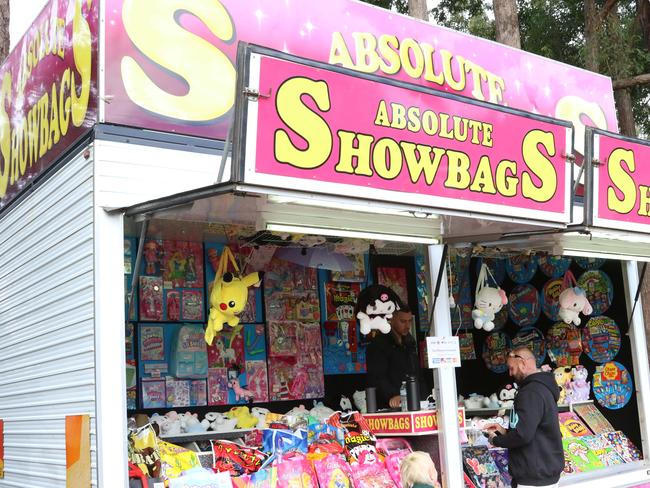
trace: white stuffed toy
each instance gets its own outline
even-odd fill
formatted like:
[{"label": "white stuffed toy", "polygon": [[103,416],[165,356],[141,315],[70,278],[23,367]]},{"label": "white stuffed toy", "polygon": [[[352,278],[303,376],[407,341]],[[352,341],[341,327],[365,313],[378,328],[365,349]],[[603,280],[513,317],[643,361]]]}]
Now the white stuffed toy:
[{"label": "white stuffed toy", "polygon": [[198,420],[198,415],[195,413],[188,412],[180,415],[181,419],[182,432],[187,433],[199,433],[204,432],[208,429]]},{"label": "white stuffed toy", "polygon": [[479,409],[484,408],[484,404],[485,396],[474,393],[464,400],[465,409],[471,410],[475,410]]},{"label": "white stuffed toy", "polygon": [[496,409],[500,408],[501,404],[500,403],[496,393],[494,393],[488,397],[483,398],[483,406],[486,408],[492,409]]},{"label": "white stuffed toy", "polygon": [[[567,403],[583,402],[589,400],[590,392],[590,382],[586,381],[588,377],[588,371],[583,365],[577,365],[571,369],[572,380],[569,385],[571,392],[571,401],[567,401]],[[567,393],[567,399],[569,398],[568,391]]]},{"label": "white stuffed toy", "polygon": [[350,400],[347,396],[343,395],[342,396],[340,401],[340,405],[341,411],[346,412],[352,411],[352,404]]},{"label": "white stuffed toy", "polygon": [[224,414],[216,412],[207,412],[204,419],[202,422],[202,425],[206,426],[206,421],[210,427],[214,431],[219,432],[223,432],[230,431],[234,430],[238,420],[237,418],[227,418]]},{"label": "white stuffed toy", "polygon": [[558,315],[561,320],[568,324],[580,325],[581,321],[579,314],[589,315],[594,311],[586,296],[585,291],[581,288],[576,286],[574,287],[567,288],[560,293],[559,298],[559,303],[560,307]]},{"label": "white stuffed toy", "polygon": [[505,292],[499,288],[494,288],[487,285],[487,275],[489,271],[486,265],[482,264],[478,279],[475,300],[475,308],[472,312],[472,317],[475,328],[485,330],[487,333],[495,328],[494,320],[496,315],[508,301]]},{"label": "white stuffed toy", "polygon": [[494,320],[496,315],[508,301],[504,291],[499,288],[494,288],[485,286],[481,290],[476,296],[475,308],[472,312],[472,316],[475,328],[480,329],[484,329],[487,333],[495,328]]},{"label": "white stuffed toy", "polygon": [[353,394],[353,400],[354,404],[361,413],[367,413],[367,410],[366,395],[365,391],[355,391]]},{"label": "white stuffed toy", "polygon": [[251,414],[258,419],[258,424],[257,422],[256,428],[260,429],[264,429],[268,427],[266,419],[267,414],[269,414],[270,410],[265,408],[259,407],[253,407],[251,410]]},{"label": "white stuffed toy", "polygon": [[310,411],[310,415],[315,418],[319,420],[319,422],[324,423],[336,412],[332,408],[327,407],[321,402],[314,401],[314,407]]}]

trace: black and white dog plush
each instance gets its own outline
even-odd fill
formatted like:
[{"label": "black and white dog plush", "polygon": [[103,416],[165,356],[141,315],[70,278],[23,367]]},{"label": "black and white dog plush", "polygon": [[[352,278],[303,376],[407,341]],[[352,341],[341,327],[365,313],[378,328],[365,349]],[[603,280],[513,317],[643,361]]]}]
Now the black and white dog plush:
[{"label": "black and white dog plush", "polygon": [[392,318],[394,312],[400,310],[401,301],[395,292],[391,289],[382,285],[372,285],[362,290],[359,296],[356,306],[356,316],[360,323],[360,334],[367,335],[372,329],[376,329],[387,335],[392,329],[388,320]]}]

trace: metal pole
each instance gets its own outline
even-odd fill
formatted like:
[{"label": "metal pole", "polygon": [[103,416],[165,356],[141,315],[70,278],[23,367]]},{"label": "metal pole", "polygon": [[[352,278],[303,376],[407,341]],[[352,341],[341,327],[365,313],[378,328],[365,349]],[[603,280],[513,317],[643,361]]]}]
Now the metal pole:
[{"label": "metal pole", "polygon": [[143,221],[141,230],[133,273],[131,288],[129,291],[128,300],[128,309],[126,319],[126,324],[130,321],[133,305],[133,299],[138,280],[139,281],[140,267],[145,239],[147,233],[149,222],[149,218],[145,216],[145,220]]},{"label": "metal pole", "polygon": [[[437,400],[437,412],[439,428],[438,440],[440,457],[441,479],[444,488],[455,488],[462,487],[464,483],[458,419],[458,413],[455,368],[435,368],[433,372],[434,382]],[[444,245],[430,245],[428,249],[429,264],[431,283],[440,283],[439,290],[439,299],[435,301],[435,306],[433,310],[433,322],[431,326],[435,336],[453,336],[449,304],[449,293],[445,265],[438,266],[439,263],[444,262],[446,252]]]},{"label": "metal pole", "polygon": [[224,146],[222,156],[218,173],[218,177],[216,182],[217,184],[222,182],[223,175],[225,168],[226,162],[230,148],[233,132],[233,126],[231,123]]}]

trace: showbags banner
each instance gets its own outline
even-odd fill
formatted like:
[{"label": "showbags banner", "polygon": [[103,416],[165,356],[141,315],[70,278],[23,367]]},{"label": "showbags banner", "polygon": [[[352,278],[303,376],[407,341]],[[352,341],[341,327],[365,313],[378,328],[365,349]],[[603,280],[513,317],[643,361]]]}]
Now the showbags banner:
[{"label": "showbags banner", "polygon": [[650,171],[646,162],[650,160],[650,145],[647,141],[633,140],[615,134],[594,132],[588,135],[593,137],[593,224],[601,227],[641,232],[650,232]]},{"label": "showbags banner", "polygon": [[307,61],[259,48],[250,48],[254,51],[247,60],[250,82],[248,88],[262,94],[254,101],[242,99],[242,121],[247,135],[235,134],[238,160],[245,165],[242,176],[245,182],[318,192],[362,195],[366,197],[471,212],[482,212],[564,224],[569,221],[571,172],[566,157],[572,150],[571,125],[556,120],[517,113],[513,111],[433,92],[429,93],[420,88]]},{"label": "showbags banner", "polygon": [[0,67],[0,210],[4,207],[48,167],[97,121],[97,57],[99,0],[50,0]]},{"label": "showbags banner", "polygon": [[576,125],[578,149],[581,153],[585,124],[612,131],[617,131],[612,85],[609,78],[516,49],[441,27],[359,2],[344,0],[301,2],[294,0],[266,0],[254,3],[240,0],[169,0],[162,2],[107,0],[105,11],[106,40],[105,45],[105,122],[212,138],[225,139],[232,119],[236,79],[236,47],[239,42],[253,43],[307,58],[459,95],[570,121]]}]

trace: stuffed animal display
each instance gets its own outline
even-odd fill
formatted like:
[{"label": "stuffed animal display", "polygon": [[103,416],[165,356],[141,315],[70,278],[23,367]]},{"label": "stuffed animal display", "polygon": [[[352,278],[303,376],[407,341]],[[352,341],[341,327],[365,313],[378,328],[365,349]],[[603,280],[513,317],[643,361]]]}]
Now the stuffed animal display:
[{"label": "stuffed animal display", "polygon": [[400,310],[401,301],[393,290],[383,285],[372,285],[361,291],[358,298],[355,310],[357,319],[360,321],[360,333],[364,335],[368,335],[373,328],[387,335],[392,330],[388,320],[392,318],[394,312]]},{"label": "stuffed animal display", "polygon": [[491,275],[486,265],[482,264],[481,269],[479,273],[475,298],[475,307],[472,311],[472,317],[475,328],[484,330],[488,332],[495,328],[494,320],[496,315],[507,302],[507,297],[504,291],[500,288],[490,287],[487,283],[488,274]]},{"label": "stuffed animal display", "polygon": [[589,302],[586,295],[585,290],[577,286],[576,280],[571,271],[567,271],[564,276],[563,283],[563,290],[559,296],[559,310],[558,315],[561,320],[568,324],[580,325],[581,321],[579,314],[589,315],[593,312],[593,308]]},{"label": "stuffed animal display", "polygon": [[558,400],[558,404],[566,404],[567,392],[569,388],[569,384],[572,378],[571,372],[571,368],[567,367],[559,367],[554,370],[554,374],[555,380],[560,390],[560,395]]},{"label": "stuffed animal display", "polygon": [[366,395],[365,391],[355,391],[353,394],[353,400],[354,404],[361,413],[367,413],[367,410]]},{"label": "stuffed animal display", "polygon": [[223,329],[225,324],[234,327],[238,325],[240,320],[239,315],[245,308],[248,296],[248,287],[253,286],[259,286],[263,277],[263,272],[255,272],[242,277],[226,271],[229,260],[238,274],[239,269],[232,253],[229,248],[225,247],[219,262],[218,268],[210,295],[210,310],[205,335],[206,342],[211,345],[217,332]]},{"label": "stuffed animal display", "polygon": [[560,309],[558,315],[561,320],[568,324],[580,325],[581,321],[579,314],[589,315],[594,311],[586,296],[585,292],[582,288],[575,286],[564,290],[560,293],[559,300]]},{"label": "stuffed animal display", "polygon": [[518,387],[516,383],[512,383],[514,384],[509,384],[499,391],[499,399],[502,406],[507,407],[512,407],[514,403],[514,399],[518,391]]},{"label": "stuffed animal display", "polygon": [[583,365],[577,365],[571,369],[571,375],[572,379],[568,385],[567,390],[567,403],[570,404],[580,402],[588,401],[590,393],[590,382],[586,381],[588,377],[588,371]]}]

